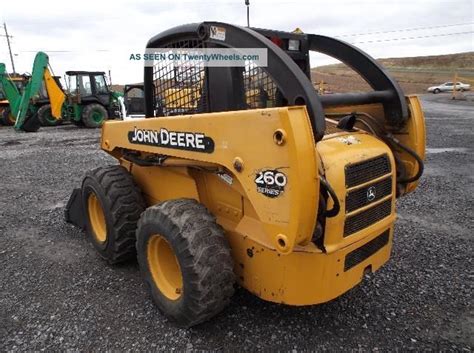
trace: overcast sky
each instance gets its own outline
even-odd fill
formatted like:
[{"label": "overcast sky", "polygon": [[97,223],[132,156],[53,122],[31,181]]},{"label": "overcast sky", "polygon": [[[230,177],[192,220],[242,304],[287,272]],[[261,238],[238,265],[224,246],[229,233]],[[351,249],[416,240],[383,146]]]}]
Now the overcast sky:
[{"label": "overcast sky", "polygon": [[[67,70],[111,70],[113,83],[121,84],[142,81],[144,63],[128,61],[130,53],[142,53],[148,39],[164,30],[185,23],[213,20],[241,25],[246,25],[246,12],[244,0],[207,1],[119,0],[112,1],[84,0],[70,4],[47,0],[17,0],[0,7],[0,20],[6,23],[12,39],[12,46],[17,72],[30,72],[35,53],[41,49],[50,55],[50,63],[56,75],[62,75]],[[250,16],[251,26],[291,31],[299,26],[304,32],[336,36],[355,44],[376,58],[430,55],[474,51],[474,0],[336,0],[314,1],[251,0]],[[5,37],[0,37],[0,62],[5,62],[10,72],[11,68]],[[311,66],[332,63],[327,58],[316,57]],[[432,36],[433,37],[402,40],[402,38]],[[464,32],[468,33],[443,36],[438,35]],[[390,32],[366,35],[375,32]]]}]

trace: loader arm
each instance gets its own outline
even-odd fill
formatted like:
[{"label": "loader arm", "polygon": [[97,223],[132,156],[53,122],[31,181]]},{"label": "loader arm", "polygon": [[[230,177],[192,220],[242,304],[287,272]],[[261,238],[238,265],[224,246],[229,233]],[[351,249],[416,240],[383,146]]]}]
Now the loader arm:
[{"label": "loader arm", "polygon": [[48,67],[49,59],[47,55],[43,52],[38,52],[35,57],[31,78],[27,84],[22,94],[18,90],[8,78],[5,71],[5,65],[0,64],[0,73],[2,85],[5,87],[5,93],[9,101],[10,108],[13,115],[17,119],[14,126],[16,130],[30,130],[24,125],[35,124],[34,120],[36,120],[35,111],[33,107],[35,98],[40,90],[44,81],[51,105],[52,116],[56,119],[61,119],[62,106],[66,98],[65,94],[53,78]]}]

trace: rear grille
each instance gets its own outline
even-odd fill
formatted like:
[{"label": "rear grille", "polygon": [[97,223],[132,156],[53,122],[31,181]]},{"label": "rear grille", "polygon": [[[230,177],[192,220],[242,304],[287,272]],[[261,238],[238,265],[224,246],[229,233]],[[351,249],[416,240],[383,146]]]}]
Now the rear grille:
[{"label": "rear grille", "polygon": [[390,232],[390,230],[388,229],[380,235],[364,245],[358,248],[347,254],[345,258],[344,271],[348,271],[348,270],[362,262],[374,254],[383,247],[388,244]]},{"label": "rear grille", "polygon": [[389,173],[391,172],[391,167],[389,159],[387,155],[383,155],[376,158],[365,160],[361,162],[350,164],[345,167],[345,179],[346,187],[351,187],[356,186]]},{"label": "rear grille", "polygon": [[344,228],[344,237],[348,236],[369,226],[383,219],[391,214],[391,204],[393,200],[389,199],[375,206],[350,217],[346,218]]},{"label": "rear grille", "polygon": [[357,209],[367,205],[391,194],[392,188],[392,178],[387,178],[380,181],[369,185],[365,187],[347,193],[346,197],[345,206],[346,213],[351,212]]}]

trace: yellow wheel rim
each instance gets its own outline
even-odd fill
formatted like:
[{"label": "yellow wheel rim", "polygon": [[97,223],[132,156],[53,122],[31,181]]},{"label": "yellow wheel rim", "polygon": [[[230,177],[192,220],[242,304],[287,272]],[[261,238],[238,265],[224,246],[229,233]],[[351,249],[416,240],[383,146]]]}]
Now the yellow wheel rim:
[{"label": "yellow wheel rim", "polygon": [[148,241],[147,252],[148,266],[154,282],[163,295],[172,300],[176,300],[180,298],[182,294],[183,281],[180,267],[174,252],[168,241],[160,235],[152,235]]},{"label": "yellow wheel rim", "polygon": [[93,234],[98,243],[105,243],[107,236],[106,223],[104,213],[102,207],[98,198],[94,193],[90,193],[88,197],[88,214]]}]

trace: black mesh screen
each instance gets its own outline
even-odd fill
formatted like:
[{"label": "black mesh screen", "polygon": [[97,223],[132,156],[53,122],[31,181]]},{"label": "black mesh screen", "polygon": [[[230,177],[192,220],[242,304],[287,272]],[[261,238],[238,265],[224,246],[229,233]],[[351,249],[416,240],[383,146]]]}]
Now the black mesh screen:
[{"label": "black mesh screen", "polygon": [[251,62],[247,62],[243,74],[246,105],[248,109],[266,108],[284,105],[283,98],[272,78],[260,67]]},{"label": "black mesh screen", "polygon": [[344,271],[346,271],[357,265],[376,253],[378,251],[388,244],[390,236],[390,230],[388,229],[380,235],[364,245],[354,250],[346,255],[345,262]]},{"label": "black mesh screen", "polygon": [[358,163],[350,164],[345,167],[345,177],[346,187],[352,187],[366,182],[391,172],[391,167],[390,162],[387,155],[383,155],[381,156],[359,162]]},{"label": "black mesh screen", "polygon": [[[153,76],[155,103],[155,111],[158,116],[167,116],[210,112],[208,85],[208,71],[203,62],[186,62],[183,55],[181,58],[176,60],[163,60],[155,61],[153,67]],[[253,61],[247,61],[245,67],[241,70],[243,77],[244,100],[243,105],[246,109],[264,108],[288,105],[273,80],[262,67],[258,67]],[[171,43],[163,47],[177,49],[192,49],[205,48],[205,44],[201,40],[191,39]]]},{"label": "black mesh screen", "polygon": [[393,200],[389,199],[357,214],[346,218],[344,228],[344,237],[348,236],[370,226],[379,221],[387,217],[391,214],[391,204]]},{"label": "black mesh screen", "polygon": [[[153,78],[156,109],[156,114],[160,116],[170,116],[175,115],[200,113],[209,111],[208,104],[208,99],[206,91],[206,70],[203,62],[196,61],[186,62],[185,56],[174,56],[173,60],[159,60],[154,62],[153,69]],[[182,40],[167,45],[166,48],[204,48],[203,42],[198,40]]]},{"label": "black mesh screen", "polygon": [[357,209],[365,206],[371,203],[381,199],[391,194],[392,190],[392,178],[389,177],[378,182],[368,185],[365,187],[347,193],[346,198],[346,213],[351,212]]}]

